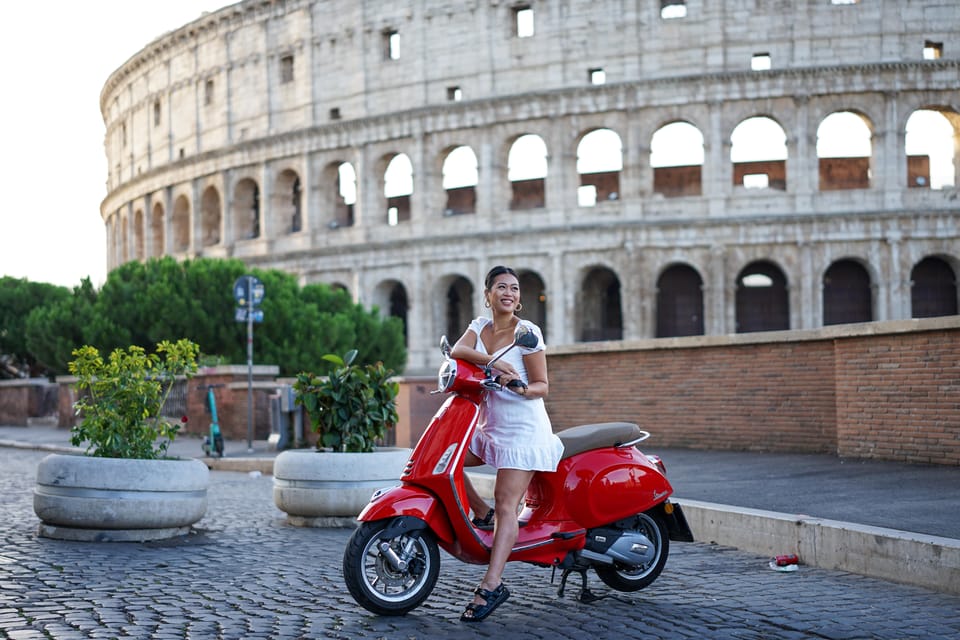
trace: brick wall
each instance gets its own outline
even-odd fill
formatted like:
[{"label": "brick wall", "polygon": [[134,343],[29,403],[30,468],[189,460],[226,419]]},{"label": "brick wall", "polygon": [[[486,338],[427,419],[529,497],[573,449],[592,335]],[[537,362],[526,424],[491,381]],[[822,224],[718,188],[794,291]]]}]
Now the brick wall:
[{"label": "brick wall", "polygon": [[955,317],[839,326],[809,331],[775,332],[623,343],[596,343],[553,349],[548,357],[551,390],[547,406],[556,430],[584,423],[623,420],[636,422],[652,433],[651,445],[696,448],[834,453],[839,456],[960,465],[960,318]]},{"label": "brick wall", "polygon": [[837,340],[837,410],[838,454],[843,456],[900,460],[923,463],[960,464],[960,331],[955,330]]}]

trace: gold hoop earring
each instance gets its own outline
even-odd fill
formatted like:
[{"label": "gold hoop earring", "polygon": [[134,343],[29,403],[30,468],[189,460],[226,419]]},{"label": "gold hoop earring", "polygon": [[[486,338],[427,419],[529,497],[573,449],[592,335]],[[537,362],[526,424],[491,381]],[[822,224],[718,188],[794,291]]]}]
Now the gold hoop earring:
[{"label": "gold hoop earring", "polygon": [[515,309],[517,312],[521,311],[523,307],[522,303],[518,303],[515,308]]}]

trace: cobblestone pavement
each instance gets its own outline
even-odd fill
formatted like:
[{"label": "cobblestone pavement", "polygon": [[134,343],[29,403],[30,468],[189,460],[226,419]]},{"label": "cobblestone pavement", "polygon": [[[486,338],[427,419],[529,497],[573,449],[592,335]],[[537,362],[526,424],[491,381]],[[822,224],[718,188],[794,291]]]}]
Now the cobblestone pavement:
[{"label": "cobblestone pavement", "polygon": [[960,638],[960,597],[840,572],[804,567],[790,574],[770,571],[766,558],[704,543],[674,543],[664,574],[651,587],[631,595],[612,592],[591,573],[592,591],[609,597],[592,604],[578,603],[574,587],[559,600],[549,570],[520,564],[509,564],[506,577],[513,596],[486,621],[472,626],[459,622],[459,612],[483,570],[443,556],[440,581],[426,604],[402,618],[377,617],[360,608],[347,593],[340,573],[340,560],[350,529],[305,529],[288,526],[272,502],[272,477],[232,472],[211,472],[208,515],[199,523],[195,536],[153,543],[75,543],[39,538],[31,501],[36,467],[44,452],[0,449],[0,503],[4,516],[0,532],[0,638],[154,638],[158,639],[347,638],[523,638],[804,639]]}]

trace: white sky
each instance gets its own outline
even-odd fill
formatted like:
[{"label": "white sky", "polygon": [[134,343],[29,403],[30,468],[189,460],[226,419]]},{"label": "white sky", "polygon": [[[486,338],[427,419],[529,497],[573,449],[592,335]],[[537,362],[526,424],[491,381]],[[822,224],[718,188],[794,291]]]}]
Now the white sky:
[{"label": "white sky", "polygon": [[0,20],[0,81],[4,90],[0,118],[0,185],[3,206],[0,210],[0,276],[9,276],[73,287],[88,275],[96,287],[103,283],[106,273],[105,232],[99,208],[106,193],[106,159],[103,146],[105,129],[99,109],[99,94],[108,76],[150,41],[209,12],[234,3],[230,0],[49,0],[39,2],[22,0],[4,3]]}]

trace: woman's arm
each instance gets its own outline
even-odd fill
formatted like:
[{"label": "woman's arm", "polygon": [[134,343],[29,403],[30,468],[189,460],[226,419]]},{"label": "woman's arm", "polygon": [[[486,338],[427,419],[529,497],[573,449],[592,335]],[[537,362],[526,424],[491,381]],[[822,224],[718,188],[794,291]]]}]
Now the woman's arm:
[{"label": "woman's arm", "polygon": [[543,398],[547,397],[549,390],[549,386],[547,374],[546,353],[543,349],[523,356],[524,366],[526,370],[528,381],[526,389],[522,389],[510,388],[514,391],[527,398]]}]

